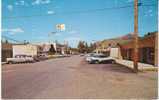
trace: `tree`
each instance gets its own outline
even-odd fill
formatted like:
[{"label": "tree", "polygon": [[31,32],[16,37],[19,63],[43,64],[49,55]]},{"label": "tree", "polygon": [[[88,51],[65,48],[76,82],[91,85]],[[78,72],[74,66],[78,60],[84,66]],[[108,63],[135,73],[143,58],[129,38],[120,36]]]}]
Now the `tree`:
[{"label": "tree", "polygon": [[85,51],[85,46],[84,41],[79,41],[78,45],[78,49],[80,53],[84,53]]},{"label": "tree", "polygon": [[78,46],[78,51],[81,53],[88,53],[93,52],[96,48],[96,43],[90,43],[90,45],[88,45],[88,43],[84,41],[79,41]]},{"label": "tree", "polygon": [[86,41],[85,44],[85,52],[88,53],[89,51],[89,47]]},{"label": "tree", "polygon": [[89,50],[89,52],[93,52],[96,48],[96,44],[94,43],[90,43]]},{"label": "tree", "polygon": [[52,43],[51,46],[49,50],[49,54],[52,55],[56,53],[55,49]]},{"label": "tree", "polygon": [[6,40],[5,42],[7,45],[8,41],[8,40]]}]

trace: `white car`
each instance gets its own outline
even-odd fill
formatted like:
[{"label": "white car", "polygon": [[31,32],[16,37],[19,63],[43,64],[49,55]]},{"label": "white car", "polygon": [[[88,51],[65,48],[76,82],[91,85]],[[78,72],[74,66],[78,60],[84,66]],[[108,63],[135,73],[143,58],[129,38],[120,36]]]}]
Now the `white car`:
[{"label": "white car", "polygon": [[90,53],[85,55],[86,58],[86,61],[90,62],[89,61],[91,60],[91,56],[92,57],[95,55],[100,55],[96,53]]},{"label": "white car", "polygon": [[82,53],[78,56],[84,56],[84,53]]},{"label": "white car", "polygon": [[115,59],[113,57],[102,55],[104,54],[97,54],[86,58],[86,62],[87,60],[90,64],[99,63],[115,63]]},{"label": "white car", "polygon": [[30,56],[24,55],[16,55],[15,57],[11,58],[7,58],[7,63],[11,64],[12,63],[25,63],[30,62],[28,63],[34,62],[34,58]]}]

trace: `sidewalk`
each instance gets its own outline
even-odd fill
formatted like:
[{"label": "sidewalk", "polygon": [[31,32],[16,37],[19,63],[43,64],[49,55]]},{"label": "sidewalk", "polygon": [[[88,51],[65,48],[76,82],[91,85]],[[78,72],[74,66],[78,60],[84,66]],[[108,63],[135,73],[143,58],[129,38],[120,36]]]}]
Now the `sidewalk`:
[{"label": "sidewalk", "polygon": [[1,62],[2,65],[7,63],[5,62]]},{"label": "sidewalk", "polygon": [[[153,70],[157,71],[158,69],[158,67],[156,67],[153,65],[142,63],[138,63],[138,69],[141,71],[155,71]],[[116,63],[126,66],[132,69],[134,68],[133,65],[133,61],[125,60],[116,59]]]}]

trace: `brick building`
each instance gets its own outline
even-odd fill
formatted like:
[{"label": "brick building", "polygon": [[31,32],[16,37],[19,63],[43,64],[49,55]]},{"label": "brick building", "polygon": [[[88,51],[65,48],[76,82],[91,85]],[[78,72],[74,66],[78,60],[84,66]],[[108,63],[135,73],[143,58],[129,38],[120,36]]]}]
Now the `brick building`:
[{"label": "brick building", "polygon": [[[139,51],[138,55],[139,57],[138,61],[144,63],[155,65],[155,60],[157,59],[155,55],[157,53],[155,49],[157,44],[156,38],[157,34],[157,32],[151,32],[153,33],[149,33],[144,36],[145,37],[140,37],[139,40],[139,46],[138,44]],[[129,60],[133,60],[133,51],[134,53],[133,49],[134,45],[133,41],[128,42],[123,44],[120,44],[121,54],[123,59]]]},{"label": "brick building", "polygon": [[4,62],[6,61],[6,58],[8,58],[12,57],[13,52],[12,48],[12,44],[8,43],[2,43],[2,49],[1,54],[2,52],[2,57],[1,61]]}]

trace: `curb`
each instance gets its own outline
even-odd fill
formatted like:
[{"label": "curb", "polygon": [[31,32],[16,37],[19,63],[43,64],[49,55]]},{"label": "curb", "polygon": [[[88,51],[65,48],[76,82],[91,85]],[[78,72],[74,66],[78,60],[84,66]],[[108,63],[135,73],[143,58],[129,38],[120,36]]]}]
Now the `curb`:
[{"label": "curb", "polygon": [[147,68],[149,69],[144,69],[141,71],[156,71],[157,73],[158,69],[159,68]]},{"label": "curb", "polygon": [[133,68],[130,67],[120,63],[117,62],[115,63],[128,68],[134,72]]},{"label": "curb", "polygon": [[[149,68],[147,67],[145,68],[139,68],[137,69],[141,72],[146,71],[156,71],[157,72],[158,71],[158,67],[151,68],[153,67]],[[134,71],[133,68],[127,65],[117,62],[116,63],[118,64],[126,67]]]},{"label": "curb", "polygon": [[7,64],[6,62],[3,62],[1,63],[2,65]]}]

